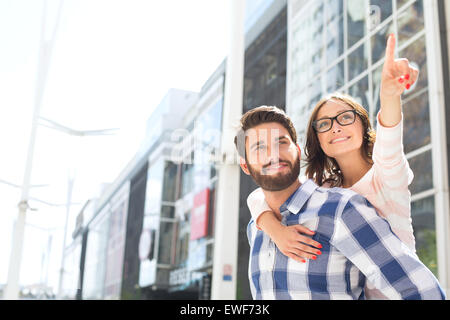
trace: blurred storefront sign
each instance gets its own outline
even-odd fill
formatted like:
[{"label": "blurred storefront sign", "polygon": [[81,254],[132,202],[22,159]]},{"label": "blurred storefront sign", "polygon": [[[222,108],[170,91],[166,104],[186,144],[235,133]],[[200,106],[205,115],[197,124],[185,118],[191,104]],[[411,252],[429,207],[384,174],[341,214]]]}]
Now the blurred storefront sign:
[{"label": "blurred storefront sign", "polygon": [[194,197],[194,202],[192,211],[191,216],[191,234],[190,239],[195,240],[206,236],[208,232],[208,221],[209,205],[210,189],[206,188]]}]

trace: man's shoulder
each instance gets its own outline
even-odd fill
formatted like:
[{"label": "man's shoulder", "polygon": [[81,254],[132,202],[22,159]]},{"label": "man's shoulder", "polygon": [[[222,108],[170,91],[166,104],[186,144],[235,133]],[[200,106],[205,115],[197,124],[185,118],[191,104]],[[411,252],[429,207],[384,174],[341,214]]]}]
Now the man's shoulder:
[{"label": "man's shoulder", "polygon": [[323,187],[319,187],[314,194],[310,197],[310,204],[314,207],[322,207],[320,206],[328,207],[332,206],[338,215],[343,212],[350,207],[372,206],[365,197],[352,190],[338,187],[329,188]]},{"label": "man's shoulder", "polygon": [[365,199],[365,198],[356,192],[350,189],[347,189],[339,187],[334,187],[330,188],[326,187],[317,187],[315,195],[319,197],[324,197],[322,196],[326,195],[328,199],[337,198],[341,199],[341,201],[348,201],[353,198],[360,198]]}]

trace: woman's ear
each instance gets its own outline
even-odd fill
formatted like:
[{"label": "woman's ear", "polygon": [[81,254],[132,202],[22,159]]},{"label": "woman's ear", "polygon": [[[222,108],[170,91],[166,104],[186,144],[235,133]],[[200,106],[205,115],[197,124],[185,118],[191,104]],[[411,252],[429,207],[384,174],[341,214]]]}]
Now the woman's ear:
[{"label": "woman's ear", "polygon": [[240,166],[242,170],[245,174],[250,175],[246,161],[241,156],[240,159]]}]

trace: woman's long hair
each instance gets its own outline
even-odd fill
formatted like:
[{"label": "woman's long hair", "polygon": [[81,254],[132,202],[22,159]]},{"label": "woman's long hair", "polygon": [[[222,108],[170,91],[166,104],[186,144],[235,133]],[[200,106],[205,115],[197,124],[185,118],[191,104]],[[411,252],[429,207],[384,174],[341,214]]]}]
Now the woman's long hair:
[{"label": "woman's long hair", "polygon": [[340,187],[343,183],[343,176],[338,164],[334,158],[328,156],[323,152],[318,139],[317,134],[312,125],[315,120],[320,109],[325,103],[331,100],[343,102],[355,110],[362,122],[363,130],[363,140],[361,150],[363,157],[368,163],[373,164],[372,157],[373,148],[376,138],[376,134],[371,125],[368,113],[355,99],[347,95],[339,93],[333,93],[321,99],[314,108],[310,117],[307,129],[305,149],[306,177],[312,179],[320,186],[326,183],[330,183],[332,187]]}]

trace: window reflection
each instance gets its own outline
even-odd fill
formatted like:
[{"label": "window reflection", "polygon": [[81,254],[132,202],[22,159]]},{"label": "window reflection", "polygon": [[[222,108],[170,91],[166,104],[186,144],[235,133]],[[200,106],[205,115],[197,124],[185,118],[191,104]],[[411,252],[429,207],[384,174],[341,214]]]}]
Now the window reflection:
[{"label": "window reflection", "polygon": [[164,161],[161,157],[160,159],[153,163],[149,164],[147,183],[146,189],[145,212],[147,214],[159,214],[162,196],[162,188],[164,173]]},{"label": "window reflection", "polygon": [[376,129],[376,124],[377,120],[376,116],[378,113],[380,109],[380,96],[381,78],[383,65],[381,65],[373,71],[372,76],[372,85],[373,89],[372,94],[372,106],[374,111],[373,114],[374,126]]},{"label": "window reflection", "polygon": [[[321,98],[322,94],[322,90],[320,81],[316,80],[318,81],[313,81],[310,85],[308,89],[308,91],[310,102],[310,108],[312,108]],[[330,83],[332,84],[331,80]]]},{"label": "window reflection", "polygon": [[392,15],[392,1],[390,0],[370,0],[370,18],[374,20],[379,23],[381,23],[385,20]]},{"label": "window reflection", "polygon": [[328,65],[334,62],[337,58],[343,54],[344,47],[343,26],[343,4],[342,0],[326,0],[327,7],[326,8],[327,16],[326,20],[327,38],[327,61]]},{"label": "window reflection", "polygon": [[430,129],[429,106],[428,92],[424,92],[423,94],[407,102],[403,106],[404,127],[403,132],[403,140],[405,153],[407,153],[431,143]]},{"label": "window reflection", "polygon": [[[326,77],[327,83],[327,91],[330,92],[336,91],[339,88],[343,86],[345,82],[344,79],[344,60],[343,60],[329,70]],[[316,100],[318,101],[320,98]],[[320,97],[320,92],[319,95]]]},{"label": "window reflection", "polygon": [[161,217],[172,218],[174,218],[175,214],[175,206],[173,205],[163,205],[161,208]]},{"label": "window reflection", "polygon": [[323,67],[322,63],[324,56],[324,48],[323,37],[324,33],[323,20],[323,6],[322,1],[315,1],[305,10],[304,19],[293,27],[293,37],[294,41],[291,42],[291,69],[290,78],[292,91],[301,94],[310,81],[318,75]]},{"label": "window reflection", "polygon": [[[284,107],[285,100],[286,58],[287,32],[286,27],[287,14],[284,10],[280,15],[275,18],[261,35],[252,42],[245,52],[244,73],[244,112],[260,105],[275,105]],[[310,39],[306,39],[302,43],[307,44],[308,49],[312,48]],[[300,59],[299,65],[296,69],[301,71],[303,62]],[[298,61],[296,56],[292,61]]]},{"label": "window reflection", "polygon": [[434,197],[429,197],[413,202],[411,205],[411,211],[414,234],[416,242],[416,252],[422,262],[437,276],[437,253],[436,242],[435,219],[435,214]]},{"label": "window reflection", "polygon": [[398,18],[398,31],[399,29],[398,38],[399,47],[406,41],[416,34],[424,29],[423,2],[419,1],[414,3],[405,10],[399,13]]},{"label": "window reflection", "polygon": [[[398,10],[401,10],[404,5],[411,1],[412,0],[397,0],[397,6]],[[422,0],[418,0],[420,1]]]},{"label": "window reflection", "polygon": [[163,188],[162,194],[163,198],[162,201],[174,202],[176,199],[176,193],[178,181],[177,182],[178,165],[174,164],[173,162],[167,161],[165,163],[164,173]]},{"label": "window reflection", "polygon": [[158,261],[158,263],[164,264],[170,264],[174,263],[173,258],[174,260],[174,254],[172,246],[174,234],[174,228],[175,224],[171,221],[160,221],[159,238]]},{"label": "window reflection", "polygon": [[410,186],[410,190],[413,195],[433,188],[432,173],[432,159],[431,150],[430,150],[414,157],[408,160],[410,167],[414,174],[414,178]]},{"label": "window reflection", "polygon": [[392,22],[391,22],[386,25],[378,29],[378,31],[371,37],[372,57],[372,63],[374,64],[381,59],[384,58],[386,46],[387,39],[389,35],[390,34],[394,31]]},{"label": "window reflection", "polygon": [[404,95],[407,95],[413,92],[416,92],[428,86],[428,76],[426,56],[425,35],[417,40],[401,51],[400,50],[399,56],[407,58],[411,64],[415,65],[419,70],[419,76],[417,82],[413,85],[411,90],[407,91]]},{"label": "window reflection", "polygon": [[348,73],[349,81],[356,77],[357,76],[367,69],[368,65],[368,48],[366,43],[364,43],[361,45],[355,50],[349,54],[348,59]]},{"label": "window reflection", "polygon": [[[194,180],[194,164],[190,163],[183,163],[182,166],[182,196],[186,196],[185,195],[193,190]],[[194,154],[194,153],[195,152],[191,153]]]},{"label": "window reflection", "polygon": [[369,87],[368,82],[368,76],[365,76],[355,84],[350,87],[349,90],[349,95],[351,96],[367,110],[370,115],[370,112],[368,102],[368,92],[369,94],[368,87]]},{"label": "window reflection", "polygon": [[[175,264],[180,265],[185,264],[188,258],[189,252],[190,230],[190,224],[189,219],[180,220],[177,224],[178,232],[177,240],[176,255],[176,259]],[[189,217],[189,212],[185,212],[185,217]]]},{"label": "window reflection", "polygon": [[356,0],[347,0],[347,17],[348,43],[347,47],[350,48],[360,40],[367,34],[366,13],[368,11],[368,7],[366,1]]}]

